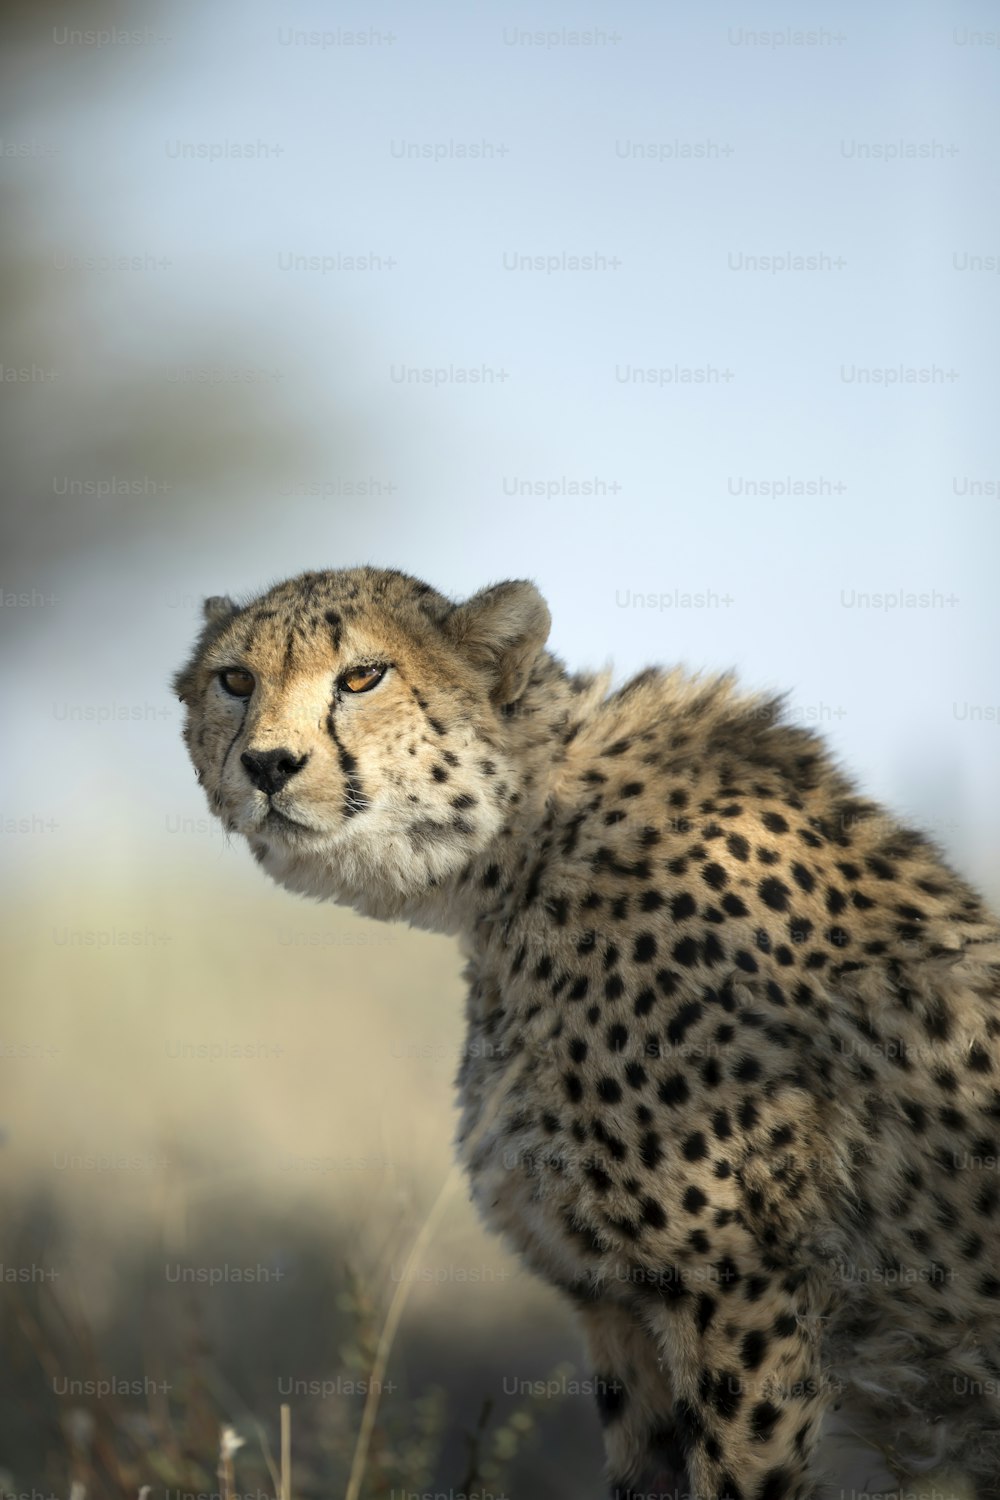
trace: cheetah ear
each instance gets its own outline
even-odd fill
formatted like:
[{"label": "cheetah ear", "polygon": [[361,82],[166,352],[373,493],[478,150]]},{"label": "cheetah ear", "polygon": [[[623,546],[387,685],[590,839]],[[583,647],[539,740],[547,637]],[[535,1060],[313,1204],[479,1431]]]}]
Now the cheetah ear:
[{"label": "cheetah ear", "polygon": [[210,624],[220,623],[239,612],[238,605],[228,596],[210,596],[203,601],[203,616],[206,622]]},{"label": "cheetah ear", "polygon": [[240,613],[240,607],[228,596],[212,596],[204,599],[202,611],[205,623],[188,663],[174,676],[172,684],[177,697],[184,703],[190,702],[197,685],[197,666],[202,650],[216,637],[224,623]]},{"label": "cheetah ear", "polygon": [[534,585],[526,581],[508,581],[482,590],[454,609],[444,622],[444,630],[456,647],[477,667],[486,670],[492,678],[490,697],[501,706],[519,699],[525,688],[532,669],[548,637],[551,621],[546,603]]}]

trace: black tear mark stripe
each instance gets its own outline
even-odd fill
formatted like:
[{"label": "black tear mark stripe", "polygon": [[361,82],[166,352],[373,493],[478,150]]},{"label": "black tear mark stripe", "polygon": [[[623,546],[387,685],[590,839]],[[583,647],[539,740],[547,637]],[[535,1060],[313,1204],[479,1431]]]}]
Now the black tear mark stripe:
[{"label": "black tear mark stripe", "polygon": [[244,729],[249,705],[249,699],[243,700],[240,722],[234,734],[229,743],[222,762],[219,773],[220,781],[225,771],[226,764],[234,745]]},{"label": "black tear mark stripe", "polygon": [[331,629],[331,636],[333,648],[336,653],[340,652],[342,640],[342,618],[334,609],[328,609],[325,614],[325,618]]},{"label": "black tear mark stripe", "polygon": [[360,812],[365,811],[371,804],[357,775],[357,761],[353,754],[344,747],[337,734],[334,723],[335,699],[330,706],[326,721],[326,727],[337,749],[339,766],[345,778],[345,792],[343,808],[344,817],[349,818]]}]

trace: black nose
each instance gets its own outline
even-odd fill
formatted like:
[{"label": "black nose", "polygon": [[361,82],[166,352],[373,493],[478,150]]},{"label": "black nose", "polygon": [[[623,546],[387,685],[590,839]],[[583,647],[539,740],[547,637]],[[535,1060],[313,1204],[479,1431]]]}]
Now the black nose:
[{"label": "black nose", "polygon": [[307,753],[296,759],[288,749],[281,748],[265,751],[249,751],[241,754],[241,761],[250,780],[256,788],[270,795],[279,792],[291,777],[301,770],[309,759]]}]

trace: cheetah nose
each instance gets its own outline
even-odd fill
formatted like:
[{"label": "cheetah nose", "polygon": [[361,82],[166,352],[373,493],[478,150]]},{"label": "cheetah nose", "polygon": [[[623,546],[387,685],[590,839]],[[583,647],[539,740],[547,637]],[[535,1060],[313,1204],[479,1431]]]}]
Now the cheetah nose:
[{"label": "cheetah nose", "polygon": [[271,796],[283,788],[290,778],[301,770],[308,760],[308,753],[296,759],[287,748],[279,748],[266,751],[249,751],[241,754],[241,761],[252,784],[258,789]]}]

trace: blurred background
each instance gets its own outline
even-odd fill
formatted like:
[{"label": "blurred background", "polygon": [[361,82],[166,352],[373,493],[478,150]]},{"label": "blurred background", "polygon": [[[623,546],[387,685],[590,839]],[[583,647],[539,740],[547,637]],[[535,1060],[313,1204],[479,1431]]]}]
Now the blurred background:
[{"label": "blurred background", "polygon": [[308,904],[270,886],[209,816],[182,747],[169,678],[191,647],[205,593],[250,594],[295,571],[367,562],[404,568],[457,597],[502,577],[533,577],[551,602],[554,647],[572,666],[738,668],[749,686],[789,689],[792,714],[823,731],[868,791],[931,834],[993,901],[1000,899],[997,349],[997,15],[986,3],[750,7],[355,5],[34,0],[5,7],[0,167],[6,201],[0,370],[4,413],[2,622],[7,768],[3,805],[5,986],[0,1033],[0,1494],[181,1497],[216,1490],[219,1423],[236,1429],[235,1492],[273,1495],[280,1405],[289,1405],[295,1495],[344,1495],[380,1329],[399,1314],[360,1493],[598,1498],[601,1448],[582,1356],[568,1312],[481,1231],[449,1166],[463,991],[452,942]]}]

